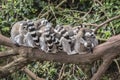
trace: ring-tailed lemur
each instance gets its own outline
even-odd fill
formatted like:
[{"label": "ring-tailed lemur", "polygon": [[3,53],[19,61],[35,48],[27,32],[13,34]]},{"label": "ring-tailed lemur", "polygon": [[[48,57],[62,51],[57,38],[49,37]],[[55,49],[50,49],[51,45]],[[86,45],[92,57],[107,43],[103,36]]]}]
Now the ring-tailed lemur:
[{"label": "ring-tailed lemur", "polygon": [[32,22],[34,21],[28,21],[27,24],[27,29],[28,31],[26,35],[25,40],[26,46],[35,47],[41,46],[40,45],[40,38],[39,37],[41,36],[41,32],[39,32],[41,28],[41,27],[45,26],[48,22],[45,18],[41,18],[43,19],[40,19],[36,21]]},{"label": "ring-tailed lemur", "polygon": [[68,31],[72,29],[73,28],[69,25],[57,25],[54,30],[55,31],[55,35],[54,42],[56,44],[58,51],[62,51],[63,50],[63,46],[61,42],[62,37],[63,38],[67,38],[68,40],[69,36]]},{"label": "ring-tailed lemur", "polygon": [[48,23],[48,20],[44,18],[39,19],[34,21],[35,28],[39,30],[43,27]]},{"label": "ring-tailed lemur", "polygon": [[39,36],[37,31],[43,26],[47,24],[48,21],[44,18],[43,18],[35,21],[34,20],[34,24],[33,26],[33,22],[29,20],[25,21],[21,21],[17,22],[12,26],[11,33],[11,39],[13,42],[14,43],[18,45],[24,45],[25,46],[36,47],[34,46],[39,44],[38,37]]},{"label": "ring-tailed lemur", "polygon": [[57,51],[55,44],[53,43],[54,33],[54,28],[53,28],[51,23],[47,23],[47,25],[41,29],[43,31],[41,36],[40,39],[41,49],[47,53],[56,53]]},{"label": "ring-tailed lemur", "polygon": [[40,46],[39,45],[39,38],[36,34],[36,29],[33,22],[31,21],[27,21],[27,32],[25,36],[24,41],[25,46],[34,47]]},{"label": "ring-tailed lemur", "polygon": [[79,29],[83,27],[82,25],[78,26],[77,26],[73,28],[69,25],[57,25],[55,29],[55,31],[58,37],[54,36],[56,37],[55,40],[56,38],[55,42],[57,46],[58,50],[64,50],[62,51],[67,52],[68,55],[75,54],[74,50],[71,49],[73,49],[72,46],[74,46],[74,39],[75,41],[74,36],[78,33]]},{"label": "ring-tailed lemur", "polygon": [[93,30],[86,28],[82,28],[82,30],[81,28],[76,36],[75,34],[75,43],[74,48],[75,52],[81,54],[81,52],[87,52],[85,51],[92,52],[94,47],[98,45],[98,40],[97,40]]},{"label": "ring-tailed lemur", "polygon": [[24,38],[27,32],[27,22],[25,21],[18,21],[20,22],[16,22],[12,27],[11,32],[11,38],[12,42],[18,45],[24,45]]}]

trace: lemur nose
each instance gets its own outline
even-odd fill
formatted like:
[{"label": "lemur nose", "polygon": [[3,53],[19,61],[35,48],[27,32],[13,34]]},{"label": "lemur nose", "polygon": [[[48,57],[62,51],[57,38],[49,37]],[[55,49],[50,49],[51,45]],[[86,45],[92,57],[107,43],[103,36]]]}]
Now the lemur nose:
[{"label": "lemur nose", "polygon": [[89,41],[87,44],[87,47],[91,47],[92,45]]}]

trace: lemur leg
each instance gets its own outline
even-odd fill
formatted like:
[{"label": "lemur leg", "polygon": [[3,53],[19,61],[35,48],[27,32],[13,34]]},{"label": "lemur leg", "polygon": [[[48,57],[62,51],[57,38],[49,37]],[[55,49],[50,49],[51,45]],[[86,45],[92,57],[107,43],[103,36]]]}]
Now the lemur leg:
[{"label": "lemur leg", "polygon": [[60,41],[60,43],[61,43],[63,47],[63,51],[66,52],[67,52],[68,55],[76,54],[77,53],[71,50],[71,46],[70,41],[72,40],[65,39],[63,36]]},{"label": "lemur leg", "polygon": [[36,46],[31,35],[32,34],[27,33],[25,36],[24,42],[25,44],[25,46],[34,47],[32,48],[36,47]]},{"label": "lemur leg", "polygon": [[24,35],[20,34],[18,35],[12,40],[13,42],[14,43],[19,46],[19,45],[23,45],[24,44],[23,39],[24,39]]},{"label": "lemur leg", "polygon": [[[82,54],[81,51],[82,53],[81,46],[83,46],[85,44],[86,45],[87,44],[85,40],[81,38],[76,39],[78,38],[76,38],[75,42],[74,49],[76,53]],[[83,54],[84,54],[84,53],[83,52]]]},{"label": "lemur leg", "polygon": [[41,34],[40,41],[40,46],[41,50],[45,51],[46,53],[47,51],[47,46],[45,42],[44,36],[42,35]]}]

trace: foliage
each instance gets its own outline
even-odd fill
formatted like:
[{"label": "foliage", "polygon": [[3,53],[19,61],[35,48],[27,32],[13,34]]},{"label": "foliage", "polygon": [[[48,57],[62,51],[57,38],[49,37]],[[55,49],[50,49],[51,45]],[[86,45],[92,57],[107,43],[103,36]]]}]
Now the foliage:
[{"label": "foliage", "polygon": [[[99,24],[108,19],[119,14],[120,14],[120,1],[118,0],[106,0],[102,1],[96,0],[67,0],[67,2],[63,3],[60,7],[56,8],[56,6],[62,1],[60,0],[2,0],[0,3],[1,8],[0,9],[0,33],[1,33],[9,37],[10,37],[10,30],[12,25],[16,22],[22,20],[31,19],[42,18],[40,17],[48,11],[51,10],[48,14],[44,16],[46,18],[55,25],[58,24],[65,24],[78,25],[82,23],[92,23]],[[37,62],[26,66],[40,77],[46,78],[48,80],[57,80],[55,79],[62,75],[62,80],[77,80],[81,78],[88,78],[89,73],[89,67],[86,68],[88,68],[87,72],[86,70],[82,71],[80,67],[81,67],[81,65],[67,64],[63,64],[50,62],[40,62],[42,63]],[[115,20],[106,25],[105,25],[97,31],[97,37],[101,39],[99,40],[106,39],[107,39],[114,35],[116,35],[120,33],[120,19],[116,20]],[[24,72],[20,71],[17,72],[9,76],[5,79],[22,80],[28,80],[28,76],[25,75]],[[60,75],[60,71],[63,66],[64,65],[64,68],[61,75]],[[108,77],[104,75],[103,80],[108,80]],[[2,45],[0,49],[1,51],[5,50],[5,49]],[[95,28],[92,26],[87,26],[90,28]]]}]

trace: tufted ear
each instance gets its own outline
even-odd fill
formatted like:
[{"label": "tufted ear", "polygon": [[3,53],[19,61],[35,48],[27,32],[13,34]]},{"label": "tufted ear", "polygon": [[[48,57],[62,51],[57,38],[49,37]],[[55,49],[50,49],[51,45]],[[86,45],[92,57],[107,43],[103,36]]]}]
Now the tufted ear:
[{"label": "tufted ear", "polygon": [[41,25],[41,22],[39,20],[35,22],[35,23],[37,27]]},{"label": "tufted ear", "polygon": [[95,33],[95,29],[91,29],[94,33]]},{"label": "tufted ear", "polygon": [[85,28],[81,28],[80,30],[82,33],[82,37],[85,33]]}]

